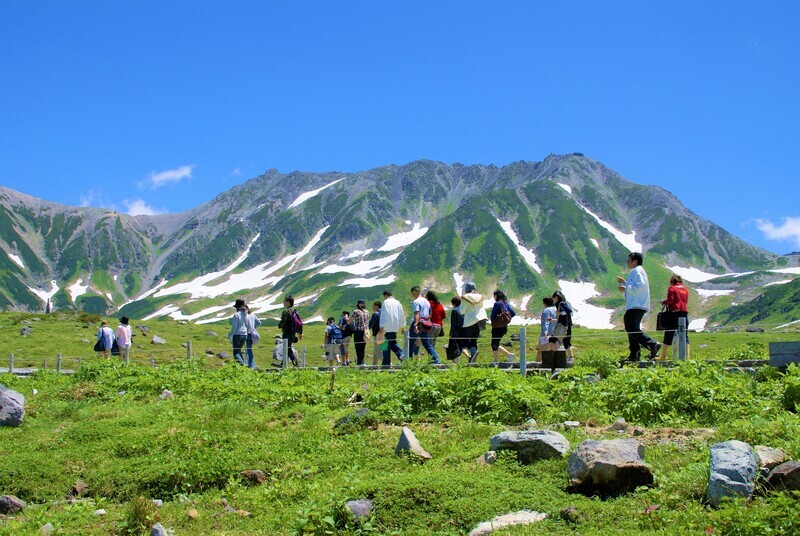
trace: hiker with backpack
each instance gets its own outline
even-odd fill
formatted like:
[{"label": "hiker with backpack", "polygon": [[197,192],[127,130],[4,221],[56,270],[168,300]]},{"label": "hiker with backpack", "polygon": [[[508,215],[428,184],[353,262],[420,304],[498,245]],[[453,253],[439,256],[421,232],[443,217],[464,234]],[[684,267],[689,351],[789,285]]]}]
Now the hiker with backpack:
[{"label": "hiker with backpack", "polygon": [[303,323],[301,317],[294,307],[294,297],[288,294],[284,299],[284,308],[278,326],[282,334],[282,339],[287,340],[287,344],[289,355],[293,355],[292,348],[292,344],[303,338]]},{"label": "hiker with backpack", "polygon": [[343,339],[341,329],[335,322],[334,317],[328,317],[326,324],[327,324],[324,333],[324,338],[323,347],[326,351],[326,359],[329,366],[333,366],[334,360],[335,359],[337,365],[341,364],[340,356],[344,351],[344,347],[342,343]]},{"label": "hiker with backpack", "polygon": [[507,333],[511,319],[517,315],[507,302],[507,297],[501,290],[497,289],[493,294],[495,301],[490,315],[491,331],[491,345],[495,366],[499,361],[499,354],[502,353],[507,357],[509,363],[513,362],[514,354],[509,352],[506,348],[500,345],[501,338]]},{"label": "hiker with backpack", "polygon": [[415,344],[415,339],[419,340],[420,346],[424,347],[432,359],[433,364],[439,364],[440,361],[435,349],[431,343],[428,335],[433,326],[430,320],[431,314],[431,306],[427,299],[421,295],[419,286],[413,286],[410,291],[413,299],[412,304],[413,317],[410,327],[410,336],[409,351],[412,357],[419,353],[419,346]]},{"label": "hiker with backpack", "polygon": [[476,362],[478,351],[478,339],[487,322],[487,316],[483,306],[483,298],[481,294],[477,292],[477,288],[474,282],[468,280],[464,285],[464,292],[461,298],[462,302],[460,308],[460,310],[464,318],[463,326],[461,332],[462,336],[461,347],[469,353],[470,357],[469,362],[472,363]]}]

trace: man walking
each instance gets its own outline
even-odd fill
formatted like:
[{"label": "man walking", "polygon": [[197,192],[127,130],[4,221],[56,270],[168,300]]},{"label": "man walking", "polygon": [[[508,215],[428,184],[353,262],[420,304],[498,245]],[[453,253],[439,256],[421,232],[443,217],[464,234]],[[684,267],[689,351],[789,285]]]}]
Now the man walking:
[{"label": "man walking", "polygon": [[641,331],[641,320],[650,307],[650,296],[648,276],[642,266],[643,262],[643,254],[635,252],[628,255],[627,265],[629,272],[627,279],[617,275],[618,289],[624,293],[626,301],[626,311],[624,317],[624,328],[628,335],[630,353],[627,362],[638,362],[640,358],[640,346],[649,349],[651,361],[658,355],[661,345]]},{"label": "man walking", "polygon": [[[426,298],[421,295],[420,286],[413,286],[410,291],[413,299],[412,306],[413,316],[410,328],[410,335],[411,341],[409,345],[409,350],[412,357],[419,353],[419,346],[423,346],[433,360],[434,365],[440,363],[438,356],[428,336],[428,331],[423,329],[421,320],[430,321],[431,309],[430,304]],[[420,345],[416,345],[414,339],[418,339]]]},{"label": "man walking", "polygon": [[393,298],[391,290],[386,289],[383,293],[384,301],[380,311],[380,333],[384,333],[385,341],[388,345],[383,352],[382,366],[387,366],[391,365],[391,352],[395,353],[397,357],[401,362],[404,358],[404,353],[396,341],[398,331],[404,330],[405,320],[405,314],[402,305],[397,299]]}]

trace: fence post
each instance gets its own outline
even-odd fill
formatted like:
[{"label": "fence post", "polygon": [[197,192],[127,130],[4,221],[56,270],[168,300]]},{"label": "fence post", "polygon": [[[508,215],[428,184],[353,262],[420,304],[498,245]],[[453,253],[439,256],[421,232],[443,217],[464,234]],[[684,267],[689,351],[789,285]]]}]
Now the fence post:
[{"label": "fence post", "polygon": [[57,354],[56,365],[56,371],[60,373],[61,372],[62,364],[62,354],[58,353],[60,354]]},{"label": "fence post", "polygon": [[82,363],[82,357],[78,357],[78,367],[76,368],[80,368],[80,367]]},{"label": "fence post", "polygon": [[151,366],[151,367],[155,368],[155,359],[154,355],[151,355],[151,360],[150,358]]},{"label": "fence post", "polygon": [[9,364],[8,371],[9,373],[13,373],[14,365],[14,355],[15,354],[11,353],[9,355]]},{"label": "fence post", "polygon": [[43,369],[47,369],[47,357],[43,358],[43,363],[42,367]]},{"label": "fence post", "polygon": [[301,368],[305,368],[306,366],[306,361],[307,351],[305,346],[304,345],[302,349],[301,360]]},{"label": "fence post", "polygon": [[406,359],[410,359],[411,355],[411,339],[407,330],[404,334],[404,343],[405,357]]},{"label": "fence post", "polygon": [[192,342],[191,340],[187,340],[186,352],[187,354],[187,360],[190,360],[192,356]]},{"label": "fence post", "polygon": [[130,350],[130,346],[126,346],[123,350],[124,354],[124,362],[126,366],[129,365],[129,358]]},{"label": "fence post", "polygon": [[679,359],[682,361],[686,361],[686,340],[687,332],[686,317],[678,317],[678,347]]},{"label": "fence post", "polygon": [[520,345],[519,360],[520,372],[522,377],[526,377],[527,373],[526,353],[527,349],[526,336],[526,329],[524,326],[520,329],[519,340]]},{"label": "fence post", "polygon": [[282,368],[284,369],[288,368],[288,339],[282,339]]}]

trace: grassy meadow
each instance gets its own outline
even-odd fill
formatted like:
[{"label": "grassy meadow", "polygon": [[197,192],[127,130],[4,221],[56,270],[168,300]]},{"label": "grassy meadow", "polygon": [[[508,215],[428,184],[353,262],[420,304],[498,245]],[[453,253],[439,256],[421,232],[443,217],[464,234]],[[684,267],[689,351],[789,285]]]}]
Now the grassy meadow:
[{"label": "grassy meadow", "polygon": [[[710,444],[730,438],[785,449],[790,459],[800,459],[800,371],[792,367],[785,375],[764,367],[755,375],[727,373],[716,360],[766,357],[766,342],[798,339],[797,333],[692,333],[692,360],[671,368],[619,369],[614,365],[626,348],[624,333],[575,329],[576,365],[553,380],[535,373],[527,377],[490,367],[455,366],[443,372],[415,361],[392,373],[339,368],[332,383],[331,373],[312,370],[254,371],[203,354],[205,348],[228,351],[225,326],[181,324],[173,321],[147,321],[150,332],[167,340],[166,349],[134,339],[135,361],[129,366],[90,355],[97,318],[75,316],[0,314],[0,352],[15,354],[15,366],[39,365],[45,356],[83,356],[82,365],[73,376],[43,370],[24,378],[1,373],[0,383],[25,394],[27,411],[22,427],[0,429],[0,494],[13,494],[29,503],[24,512],[0,518],[0,534],[35,534],[48,522],[58,534],[146,534],[156,520],[176,534],[465,534],[480,522],[524,508],[549,514],[546,521],[506,530],[499,534],[796,534],[800,525],[797,494],[760,492],[752,501],[730,501],[715,510],[704,503]],[[612,498],[585,497],[567,491],[566,458],[524,466],[502,452],[496,465],[478,465],[475,459],[488,450],[490,436],[508,429],[521,429],[533,417],[540,427],[559,429],[575,447],[581,440],[632,436],[607,429],[620,416],[637,427],[655,478],[654,486]],[[403,425],[409,426],[433,459],[424,463],[393,454]],[[306,339],[309,365],[322,364],[321,325],[309,325]],[[346,500],[371,498],[375,505],[371,517],[357,522],[344,507]],[[267,482],[252,487],[239,473],[252,468],[265,472]],[[336,423],[359,407],[369,408],[369,415],[337,429]],[[257,348],[258,365],[271,370],[268,345]],[[181,343],[191,339],[197,357],[189,360]],[[29,338],[18,335],[24,320],[34,327]],[[564,520],[558,513],[573,505],[579,514]],[[580,421],[578,429],[561,429],[567,419]],[[489,362],[488,340],[482,342],[482,362]],[[84,493],[70,492],[78,480],[87,484]],[[269,341],[276,328],[262,328],[262,339]],[[158,359],[156,368],[149,367],[151,353]],[[175,396],[159,398],[165,388]]]}]

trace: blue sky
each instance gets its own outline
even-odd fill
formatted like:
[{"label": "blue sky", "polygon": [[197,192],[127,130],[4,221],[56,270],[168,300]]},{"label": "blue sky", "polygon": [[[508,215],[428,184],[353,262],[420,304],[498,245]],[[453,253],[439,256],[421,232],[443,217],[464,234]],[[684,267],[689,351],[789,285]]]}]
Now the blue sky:
[{"label": "blue sky", "polygon": [[66,2],[5,0],[0,7],[0,184],[28,194],[69,205],[103,206],[130,213],[183,211],[267,170],[355,171],[424,158],[452,162],[504,165],[517,160],[539,161],[548,155],[580,151],[638,183],[658,185],[674,193],[690,209],[752,243],[781,254],[800,248],[800,1],[736,1],[314,2],[98,1]]}]

